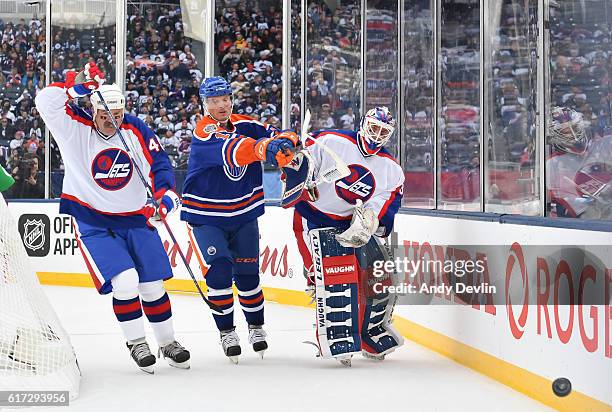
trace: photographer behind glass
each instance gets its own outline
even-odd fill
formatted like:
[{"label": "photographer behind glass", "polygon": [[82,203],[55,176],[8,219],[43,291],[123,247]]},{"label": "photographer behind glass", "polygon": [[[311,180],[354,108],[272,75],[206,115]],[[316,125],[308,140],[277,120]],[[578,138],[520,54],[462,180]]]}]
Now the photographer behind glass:
[{"label": "photographer behind glass", "polygon": [[44,198],[44,186],[42,180],[38,180],[39,164],[39,160],[35,153],[25,153],[22,158],[12,170],[12,176],[15,181],[15,185],[11,189],[11,197],[16,198]]}]

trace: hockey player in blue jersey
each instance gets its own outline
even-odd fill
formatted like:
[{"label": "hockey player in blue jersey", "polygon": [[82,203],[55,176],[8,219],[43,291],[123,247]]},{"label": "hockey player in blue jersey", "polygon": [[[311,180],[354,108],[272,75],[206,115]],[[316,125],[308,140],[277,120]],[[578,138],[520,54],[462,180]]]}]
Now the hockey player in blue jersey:
[{"label": "hockey player in blue jersey", "polygon": [[[302,196],[295,198],[294,229],[299,250],[303,259],[309,287],[319,302],[329,302],[334,299],[327,296],[319,298],[319,293],[333,293],[314,283],[318,275],[325,278],[324,288],[328,288],[336,283],[331,276],[329,280],[324,275],[338,269],[354,271],[356,266],[346,265],[327,267],[327,262],[332,262],[336,258],[320,257],[324,244],[310,234],[315,229],[334,228],[334,237],[343,254],[359,256],[375,253],[385,254],[380,247],[382,242],[373,238],[385,238],[392,232],[395,216],[401,204],[404,176],[402,169],[393,157],[384,147],[394,133],[396,123],[387,107],[377,107],[370,110],[362,117],[359,130],[320,130],[312,133],[305,144],[314,179],[338,166],[330,151],[348,167],[347,175],[329,184],[318,184],[315,190],[304,190]],[[350,364],[350,356],[360,349],[365,357],[380,359],[402,344],[403,339],[389,324],[396,297],[389,294],[364,296],[370,289],[355,272],[355,285],[359,284],[359,304],[351,309],[359,321],[349,325],[349,338],[338,338],[338,327],[345,333],[346,325],[335,326],[334,316],[339,317],[339,309],[332,307],[322,308],[317,312],[329,317],[326,322],[317,321],[317,344],[323,356],[329,356]],[[293,163],[284,169],[288,179],[293,167],[300,163],[300,154]],[[291,192],[285,182],[285,193]],[[319,264],[313,266],[313,256]],[[345,279],[340,283],[351,283]],[[348,303],[342,301],[343,308]]]},{"label": "hockey player in blue jersey", "polygon": [[249,342],[260,355],[267,349],[266,334],[262,327],[264,323],[264,298],[260,284],[259,267],[259,232],[257,218],[264,213],[264,199],[261,161],[276,167],[286,166],[293,158],[292,150],[300,141],[294,132],[281,132],[269,125],[265,125],[247,116],[232,113],[233,106],[232,91],[227,81],[220,77],[212,77],[204,80],[200,88],[200,94],[206,115],[196,124],[183,194],[181,218],[189,224],[192,243],[197,246],[196,251],[207,283],[209,299],[223,309],[224,315],[212,314],[220,332],[221,342],[225,355],[237,364],[241,350],[233,319],[234,303],[232,284],[237,286],[238,298],[248,324]]},{"label": "hockey player in blue jersey", "polygon": [[[94,63],[88,63],[84,69],[85,82],[75,83],[77,72],[67,72],[65,83],[52,83],[36,95],[36,107],[59,146],[65,166],[65,174],[59,212],[72,215],[79,246],[96,288],[100,294],[112,293],[113,310],[124,334],[132,358],[143,371],[152,373],[156,360],[145,339],[143,311],[149,320],[159,346],[159,352],[174,367],[189,368],[190,354],[175,340],[170,300],[164,288],[163,280],[173,277],[168,258],[156,229],[147,223],[157,224],[160,215],[166,216],[178,209],[180,202],[178,195],[173,191],[174,177],[171,165],[153,132],[138,118],[124,113],[125,97],[117,85],[104,85],[104,75]],[[160,205],[158,210],[148,201],[144,184],[136,177],[134,161],[148,178]],[[127,141],[132,157],[127,153],[99,97],[98,92],[102,95]],[[78,107],[72,100],[89,95],[93,108],[91,114]]]}]

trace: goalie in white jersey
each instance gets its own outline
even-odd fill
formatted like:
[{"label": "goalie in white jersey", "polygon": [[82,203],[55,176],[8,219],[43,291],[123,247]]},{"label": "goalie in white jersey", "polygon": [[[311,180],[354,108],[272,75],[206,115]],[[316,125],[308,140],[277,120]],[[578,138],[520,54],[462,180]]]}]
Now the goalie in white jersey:
[{"label": "goalie in white jersey", "polygon": [[[188,368],[190,355],[174,338],[170,301],[162,281],[172,277],[171,267],[160,238],[153,224],[177,209],[180,203],[178,195],[173,191],[174,177],[171,164],[153,132],[138,118],[124,113],[125,97],[117,85],[104,85],[104,75],[95,64],[89,63],[78,78],[76,72],[67,72],[65,83],[53,83],[39,92],[35,100],[38,111],[59,146],[65,166],[65,174],[59,212],[73,215],[79,246],[99,294],[113,293],[113,308],[127,342],[132,358],[143,371],[153,373],[154,358],[145,339],[143,311],[150,322],[162,354],[173,367]],[[147,176],[160,206],[157,211],[147,196],[146,188],[135,172],[136,165]],[[92,115],[78,107],[72,99],[89,95],[94,110]],[[129,148],[128,154],[100,98],[101,94],[124,137]],[[83,77],[80,83],[75,83],[75,79]]]},{"label": "goalie in white jersey", "polygon": [[[354,254],[359,257],[360,249],[376,250],[381,245],[371,237],[386,238],[392,232],[395,215],[400,207],[404,180],[403,170],[394,158],[384,147],[394,133],[396,124],[387,107],[378,107],[368,111],[361,121],[359,131],[337,130],[323,130],[312,133],[305,144],[312,166],[310,176],[305,180],[314,180],[337,167],[332,151],[349,168],[350,174],[333,182],[320,184],[303,191],[295,201],[284,203],[285,207],[295,204],[294,229],[300,253],[303,259],[309,285],[316,285],[317,311],[338,312],[336,307],[319,308],[319,292],[324,293],[317,282],[317,265],[313,263],[313,257],[318,251],[313,239],[313,229],[335,227],[335,238],[341,247],[335,247],[340,255]],[[365,356],[380,359],[403,343],[402,338],[389,324],[395,298],[384,295],[368,301],[366,309],[362,304],[352,309],[360,312],[358,318],[343,321],[353,329],[348,332],[353,335],[349,345],[336,345],[338,330],[333,331],[334,319],[330,316],[324,323],[317,322],[317,341],[322,354],[345,360],[360,349]],[[295,186],[291,182],[296,174],[304,176],[299,155],[292,166],[284,168],[286,176],[284,192],[289,194]],[[330,269],[326,268],[326,262],[333,262],[334,252],[328,252],[327,256],[322,256],[323,271],[328,273],[341,273],[353,265],[337,266]],[[359,300],[363,302],[366,288],[362,280],[353,282],[359,284]],[[325,278],[324,284],[332,293],[338,283]],[[351,292],[335,292],[348,296]],[[352,283],[345,278],[341,283]],[[330,337],[329,341],[324,344],[325,337]],[[333,305],[330,301],[328,292],[327,303]],[[359,328],[354,324],[358,320]]]},{"label": "goalie in white jersey", "polygon": [[610,161],[612,150],[612,135],[603,130],[602,136],[595,137],[591,135],[590,131],[586,130],[582,114],[567,107],[553,107],[547,136],[550,152],[546,160],[546,171],[549,211],[551,216],[587,219],[612,220],[612,166]]}]

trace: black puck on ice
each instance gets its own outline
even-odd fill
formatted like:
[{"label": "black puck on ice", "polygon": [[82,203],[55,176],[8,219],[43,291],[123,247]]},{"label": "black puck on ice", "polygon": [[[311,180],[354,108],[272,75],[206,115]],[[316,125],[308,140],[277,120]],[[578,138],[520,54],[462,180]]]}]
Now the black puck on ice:
[{"label": "black puck on ice", "polygon": [[552,389],[556,396],[562,397],[566,396],[571,392],[572,388],[570,380],[566,378],[558,378],[552,382]]}]

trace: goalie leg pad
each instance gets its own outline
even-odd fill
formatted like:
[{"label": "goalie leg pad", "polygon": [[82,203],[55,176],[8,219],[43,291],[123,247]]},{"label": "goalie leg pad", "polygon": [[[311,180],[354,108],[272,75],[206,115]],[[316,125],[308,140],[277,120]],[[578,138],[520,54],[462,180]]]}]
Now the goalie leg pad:
[{"label": "goalie leg pad", "polygon": [[326,228],[309,231],[315,279],[316,319],[317,342],[321,353],[323,357],[332,357],[340,359],[350,357],[353,353],[361,351],[361,340],[358,303],[359,302],[358,266],[353,249],[340,246],[335,238],[335,234],[339,233],[338,229]]},{"label": "goalie leg pad", "polygon": [[380,294],[372,298],[368,299],[364,314],[362,329],[363,350],[369,354],[381,356],[392,352],[404,343],[403,337],[395,330],[391,324],[391,320],[394,307],[397,300],[397,295],[386,293]]},{"label": "goalie leg pad", "polygon": [[391,352],[403,344],[403,338],[391,325],[391,321],[394,307],[397,301],[397,295],[388,293],[375,293],[375,285],[390,286],[399,284],[398,274],[394,271],[375,274],[375,262],[393,260],[390,252],[378,237],[372,237],[368,243],[357,250],[358,259],[360,268],[360,288],[362,292],[361,312],[362,316],[361,334],[362,338],[362,348],[366,355],[373,355],[372,357],[380,359],[386,354]]}]

